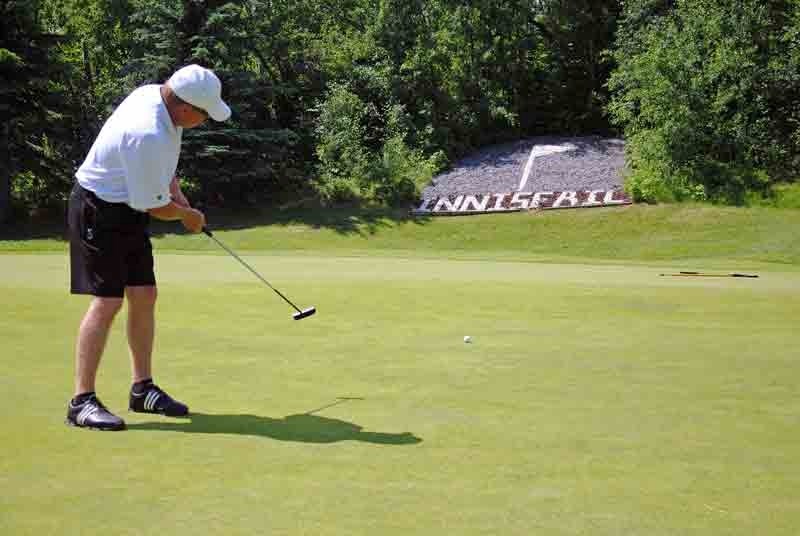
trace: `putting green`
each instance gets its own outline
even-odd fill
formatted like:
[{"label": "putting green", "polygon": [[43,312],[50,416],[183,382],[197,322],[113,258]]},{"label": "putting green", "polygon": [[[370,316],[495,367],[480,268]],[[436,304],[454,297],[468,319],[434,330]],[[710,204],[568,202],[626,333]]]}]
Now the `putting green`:
[{"label": "putting green", "polygon": [[800,522],[800,428],[797,380],[800,375],[800,272],[762,271],[759,279],[659,277],[665,266],[568,265],[472,260],[303,255],[242,256],[301,307],[317,306],[317,316],[295,323],[290,308],[227,255],[156,254],[160,288],[155,367],[157,381],[197,413],[191,420],[129,414],[125,409],[129,374],[122,313],[112,333],[98,380],[99,396],[129,422],[126,433],[93,433],[64,426],[63,417],[72,382],[74,336],[88,299],[67,294],[66,254],[0,255],[0,292],[5,310],[0,326],[5,372],[0,378],[4,400],[0,430],[0,534],[307,534],[311,535],[396,534],[608,535],[743,534],[795,535]]}]

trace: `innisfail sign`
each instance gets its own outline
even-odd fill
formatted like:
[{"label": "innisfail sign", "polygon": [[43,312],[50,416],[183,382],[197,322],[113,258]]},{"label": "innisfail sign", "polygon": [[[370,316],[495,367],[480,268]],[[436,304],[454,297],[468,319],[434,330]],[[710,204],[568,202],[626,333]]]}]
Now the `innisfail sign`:
[{"label": "innisfail sign", "polygon": [[623,190],[577,190],[575,191],[547,192],[528,192],[492,193],[471,195],[467,194],[446,196],[424,199],[411,211],[414,215],[461,215],[504,212],[514,212],[526,210],[580,208],[627,205],[633,202]]}]

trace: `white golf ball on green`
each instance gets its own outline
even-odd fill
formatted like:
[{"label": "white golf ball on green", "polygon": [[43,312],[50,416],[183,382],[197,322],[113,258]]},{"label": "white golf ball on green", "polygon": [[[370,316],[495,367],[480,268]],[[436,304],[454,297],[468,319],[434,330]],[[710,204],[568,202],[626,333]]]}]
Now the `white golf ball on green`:
[{"label": "white golf ball on green", "polygon": [[472,337],[467,335],[463,337],[464,344],[465,343],[471,343],[472,339],[470,338]]}]

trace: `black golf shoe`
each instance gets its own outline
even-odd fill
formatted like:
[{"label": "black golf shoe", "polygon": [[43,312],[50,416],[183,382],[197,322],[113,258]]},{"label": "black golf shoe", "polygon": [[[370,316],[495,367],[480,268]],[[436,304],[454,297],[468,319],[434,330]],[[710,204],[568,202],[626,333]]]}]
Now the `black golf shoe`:
[{"label": "black golf shoe", "polygon": [[136,412],[143,413],[160,414],[168,416],[179,417],[188,415],[189,411],[186,405],[173,399],[165,392],[153,383],[148,383],[141,392],[137,392],[132,388],[129,401],[129,410]]},{"label": "black golf shoe", "polygon": [[69,402],[66,420],[66,424],[78,427],[107,431],[117,431],[126,429],[125,422],[119,417],[109,412],[99,399],[94,395],[78,404],[74,404],[72,400]]}]

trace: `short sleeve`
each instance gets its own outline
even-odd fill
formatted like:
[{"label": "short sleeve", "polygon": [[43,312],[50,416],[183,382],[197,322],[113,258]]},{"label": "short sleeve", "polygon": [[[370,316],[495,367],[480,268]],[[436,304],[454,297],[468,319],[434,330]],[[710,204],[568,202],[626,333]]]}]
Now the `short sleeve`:
[{"label": "short sleeve", "polygon": [[142,211],[163,206],[170,202],[169,185],[173,175],[163,157],[164,148],[158,136],[146,135],[140,136],[123,138],[120,153],[125,175],[129,198],[128,204],[134,209]]}]

